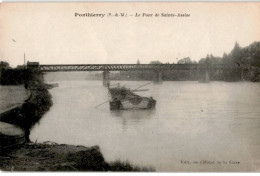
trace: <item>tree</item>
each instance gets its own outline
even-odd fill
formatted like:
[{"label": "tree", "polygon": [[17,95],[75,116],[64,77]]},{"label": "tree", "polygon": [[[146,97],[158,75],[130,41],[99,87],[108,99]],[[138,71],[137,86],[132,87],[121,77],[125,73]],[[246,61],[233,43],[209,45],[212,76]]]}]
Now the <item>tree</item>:
[{"label": "tree", "polygon": [[157,60],[158,61],[152,61],[148,64],[162,64],[162,62],[161,62]]},{"label": "tree", "polygon": [[179,64],[192,64],[192,59],[191,61],[190,57],[186,57],[181,59],[176,63]]},{"label": "tree", "polygon": [[223,55],[223,59],[227,58],[228,56],[226,52],[224,52]]},{"label": "tree", "polygon": [[238,63],[242,62],[242,51],[238,43],[236,42],[234,47],[232,51],[231,52],[231,56],[233,64],[234,63]]},{"label": "tree", "polygon": [[9,69],[10,67],[8,62],[2,61],[0,63],[0,69]]},{"label": "tree", "polygon": [[137,64],[140,64],[139,58],[137,61]]}]

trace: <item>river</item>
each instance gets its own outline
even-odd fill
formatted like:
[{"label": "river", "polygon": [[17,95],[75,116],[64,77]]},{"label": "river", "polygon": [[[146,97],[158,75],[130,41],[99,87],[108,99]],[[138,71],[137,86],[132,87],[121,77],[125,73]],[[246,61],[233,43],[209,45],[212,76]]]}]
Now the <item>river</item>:
[{"label": "river", "polygon": [[[81,79],[62,79],[69,73],[49,73],[44,76],[47,83],[58,83],[59,87],[49,90],[53,97],[53,106],[33,128],[30,137],[32,141],[53,141],[59,143],[88,146],[99,145],[104,156],[107,161],[113,161],[117,160],[126,161],[141,166],[152,166],[158,171],[260,171],[260,84],[247,82],[219,82],[201,83],[189,81],[177,82],[164,81],[163,84],[150,84],[144,88],[150,91],[138,93],[142,95],[151,96],[157,101],[156,108],[152,110],[109,111],[109,104],[105,104],[97,108],[95,106],[108,100],[108,90],[102,86],[102,81]],[[130,88],[134,88],[149,82],[145,81],[111,81]]]}]

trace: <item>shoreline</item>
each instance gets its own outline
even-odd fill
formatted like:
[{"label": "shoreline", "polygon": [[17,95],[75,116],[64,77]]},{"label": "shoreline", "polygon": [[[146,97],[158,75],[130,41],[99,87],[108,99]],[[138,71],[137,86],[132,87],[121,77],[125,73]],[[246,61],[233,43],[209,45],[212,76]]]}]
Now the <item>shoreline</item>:
[{"label": "shoreline", "polygon": [[29,92],[29,98],[22,103],[22,104],[15,107],[14,108],[4,112],[4,113],[0,114],[0,121],[14,125],[19,127],[23,129],[25,133],[25,138],[26,142],[30,142],[30,141],[29,137],[31,128],[33,127],[35,123],[39,122],[39,121],[42,117],[50,108],[52,104],[51,95],[48,91],[45,84],[41,82],[31,82],[25,86],[26,90],[30,91]]},{"label": "shoreline", "polygon": [[0,148],[0,170],[5,171],[121,171],[127,171],[146,172],[155,171],[155,169],[150,167],[141,167],[133,165],[127,161],[106,162],[100,150],[99,146],[88,147],[63,144],[58,144],[54,142],[32,143],[29,138],[30,134],[30,130],[43,116],[52,106],[52,97],[48,90],[49,89],[55,87],[55,85],[46,84],[41,81],[33,81],[25,84],[25,88],[30,91],[30,96],[24,103],[12,109],[0,114],[0,121],[14,125],[24,130],[25,142],[17,145],[4,148]]},{"label": "shoreline", "polygon": [[132,164],[126,161],[124,162],[120,161],[110,162],[106,162],[100,150],[99,146],[88,147],[77,145],[58,144],[54,142],[44,142],[42,143],[26,143],[11,149],[7,149],[4,155],[0,155],[0,169],[3,171],[103,171],[117,171],[121,172],[125,171],[142,172],[148,172],[155,171],[153,168],[133,166]]}]

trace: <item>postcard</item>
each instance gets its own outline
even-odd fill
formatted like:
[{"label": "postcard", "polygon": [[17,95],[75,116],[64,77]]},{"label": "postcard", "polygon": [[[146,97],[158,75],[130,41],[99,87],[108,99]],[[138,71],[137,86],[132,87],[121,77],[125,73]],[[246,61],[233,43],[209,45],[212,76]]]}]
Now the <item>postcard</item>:
[{"label": "postcard", "polygon": [[152,172],[260,172],[260,167],[260,41],[260,2],[254,2],[62,2],[48,2],[20,3],[0,3],[0,148],[0,171],[77,171]]}]

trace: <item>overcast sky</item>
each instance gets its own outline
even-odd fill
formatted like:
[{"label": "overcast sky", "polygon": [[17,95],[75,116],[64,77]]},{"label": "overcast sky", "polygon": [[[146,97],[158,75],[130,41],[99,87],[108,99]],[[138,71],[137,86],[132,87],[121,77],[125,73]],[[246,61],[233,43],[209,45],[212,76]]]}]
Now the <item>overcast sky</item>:
[{"label": "overcast sky", "polygon": [[[163,62],[177,62],[176,58],[191,57],[192,60],[198,60],[208,54],[212,54],[216,56],[222,56],[224,52],[229,52],[233,48],[236,41],[242,46],[246,46],[255,41],[260,41],[260,3],[196,3],[191,3],[8,3],[3,3],[0,7],[0,59],[8,62],[13,66],[19,64],[23,64],[23,53],[26,53],[26,60],[39,62],[42,64],[75,64],[136,63],[137,59],[142,63],[148,63],[154,60],[159,60]],[[140,13],[185,13],[190,14],[190,17],[183,18],[161,17],[148,17],[144,18],[130,17],[75,17],[75,13],[93,13],[98,14],[117,13],[123,13],[131,14]]]}]

